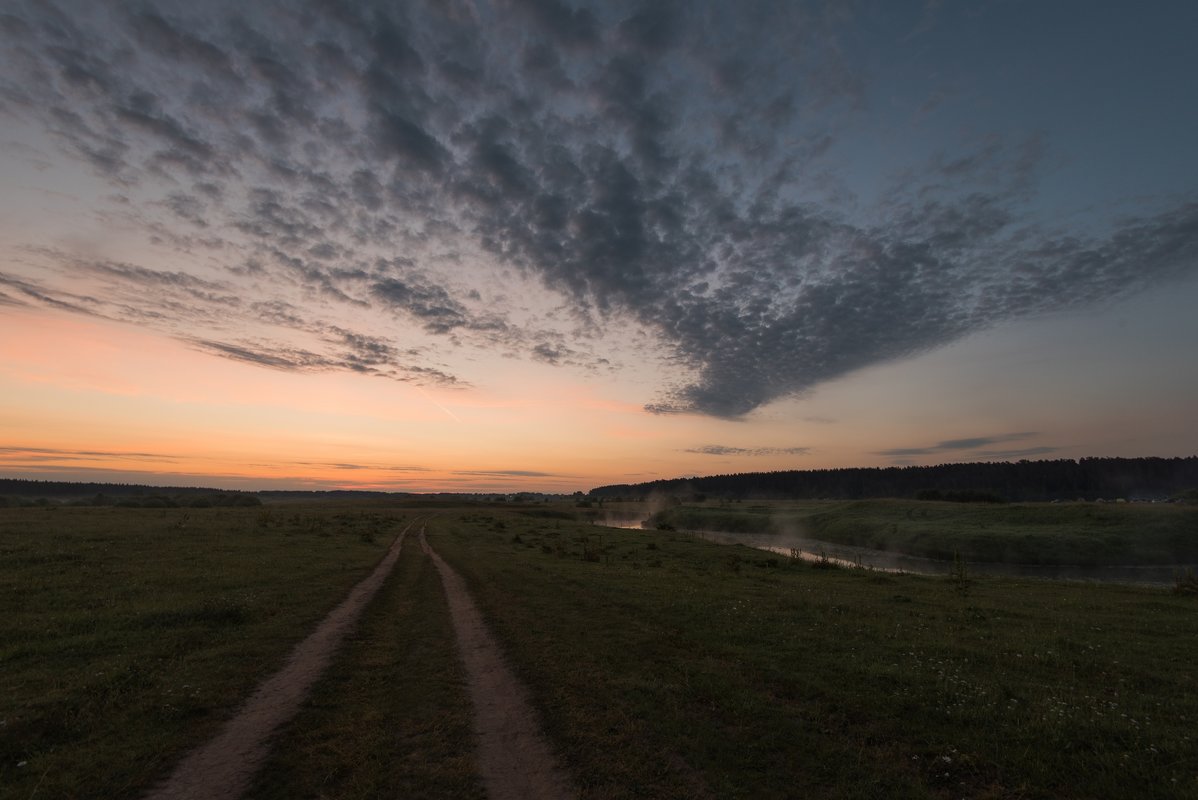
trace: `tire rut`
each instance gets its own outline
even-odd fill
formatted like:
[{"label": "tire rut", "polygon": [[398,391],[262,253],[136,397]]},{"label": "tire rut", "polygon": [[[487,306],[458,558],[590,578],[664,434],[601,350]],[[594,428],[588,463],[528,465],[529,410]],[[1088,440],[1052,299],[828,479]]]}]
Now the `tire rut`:
[{"label": "tire rut", "polygon": [[557,763],[543,734],[525,688],[508,668],[496,641],[487,629],[462,579],[428,544],[422,527],[420,534],[420,545],[433,561],[439,573],[444,587],[461,656],[467,671],[470,696],[475,710],[475,728],[478,744],[478,764],[489,800],[564,800],[579,796],[569,777]]}]

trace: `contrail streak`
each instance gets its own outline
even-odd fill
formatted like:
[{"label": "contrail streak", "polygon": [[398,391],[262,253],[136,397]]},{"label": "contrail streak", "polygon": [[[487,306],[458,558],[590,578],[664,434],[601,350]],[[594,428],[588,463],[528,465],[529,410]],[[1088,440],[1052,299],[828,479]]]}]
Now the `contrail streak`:
[{"label": "contrail streak", "polygon": [[428,400],[439,408],[458,423],[462,423],[461,419],[446,407],[427,394],[427,392],[421,387],[416,387]]}]

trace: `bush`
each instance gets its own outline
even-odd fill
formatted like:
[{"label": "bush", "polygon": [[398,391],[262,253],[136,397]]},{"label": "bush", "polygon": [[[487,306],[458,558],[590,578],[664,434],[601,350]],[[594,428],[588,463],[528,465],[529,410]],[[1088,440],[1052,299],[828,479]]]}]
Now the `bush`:
[{"label": "bush", "polygon": [[1198,575],[1195,574],[1192,568],[1188,568],[1185,570],[1176,572],[1175,577],[1174,593],[1180,595],[1198,595]]}]

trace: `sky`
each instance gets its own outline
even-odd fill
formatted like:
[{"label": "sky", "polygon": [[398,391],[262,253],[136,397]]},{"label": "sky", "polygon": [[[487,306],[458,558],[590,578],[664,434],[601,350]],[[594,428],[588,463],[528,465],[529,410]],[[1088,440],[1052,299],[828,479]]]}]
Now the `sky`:
[{"label": "sky", "polygon": [[1098,456],[1187,456],[1198,450],[1198,135],[1198,4],[992,1],[596,2],[545,0],[170,2],[0,2],[0,476],[247,488],[572,492],[611,483],[747,471]]}]

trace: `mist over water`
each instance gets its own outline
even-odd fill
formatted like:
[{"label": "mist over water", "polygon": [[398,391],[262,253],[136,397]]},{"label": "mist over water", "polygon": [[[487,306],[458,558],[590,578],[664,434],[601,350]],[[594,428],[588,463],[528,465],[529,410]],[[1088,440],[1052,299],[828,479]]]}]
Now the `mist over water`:
[{"label": "mist over water", "polygon": [[644,512],[618,511],[606,511],[595,520],[597,524],[607,527],[626,529],[647,529],[644,524],[649,520]]},{"label": "mist over water", "polygon": [[[740,545],[787,557],[798,557],[808,561],[827,560],[840,566],[862,568],[885,572],[924,575],[947,575],[955,566],[951,560],[929,558],[823,541],[805,536],[799,522],[788,520],[779,533],[735,533],[705,530],[681,530],[677,531],[717,544],[733,546]],[[1014,577],[1059,580],[1074,580],[1167,586],[1172,585],[1178,570],[1198,569],[1198,564],[1136,566],[1130,565],[1101,566],[1022,564],[968,561],[967,566],[970,573],[977,576]],[[642,529],[651,535],[659,532],[646,526],[652,514],[628,511],[609,511],[594,521],[602,526],[626,529]]]}]

